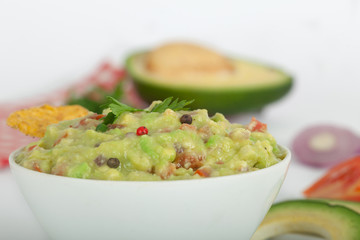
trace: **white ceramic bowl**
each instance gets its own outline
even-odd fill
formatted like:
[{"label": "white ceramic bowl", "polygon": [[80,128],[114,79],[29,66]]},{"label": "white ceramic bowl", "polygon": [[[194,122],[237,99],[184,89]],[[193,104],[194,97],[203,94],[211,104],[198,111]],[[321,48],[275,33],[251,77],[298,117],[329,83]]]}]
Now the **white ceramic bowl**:
[{"label": "white ceramic bowl", "polygon": [[15,152],[10,155],[10,167],[24,196],[37,219],[52,239],[70,240],[75,239],[120,239],[125,240],[142,239],[174,239],[204,239],[208,240],[231,239],[243,240],[250,239],[273,202],[284,180],[292,153],[288,150],[287,157],[282,161],[271,167],[252,172],[228,176],[195,180],[159,181],[146,182],[136,181],[113,181],[78,179],[41,173],[27,169],[15,163],[14,158]]}]

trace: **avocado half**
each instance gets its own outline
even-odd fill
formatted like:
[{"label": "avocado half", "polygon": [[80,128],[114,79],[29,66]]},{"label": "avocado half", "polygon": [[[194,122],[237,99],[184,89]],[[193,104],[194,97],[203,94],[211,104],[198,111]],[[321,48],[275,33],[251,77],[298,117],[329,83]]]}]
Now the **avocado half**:
[{"label": "avocado half", "polygon": [[[360,240],[360,214],[356,211],[357,207],[360,203],[351,203],[338,201],[328,202],[324,200],[294,200],[277,203],[273,205],[263,221],[253,236],[251,240],[263,240],[283,234],[290,233],[295,233],[316,236],[331,240],[339,239],[354,240]],[[347,207],[352,206],[353,210]]]},{"label": "avocado half", "polygon": [[[194,109],[201,108],[205,108],[211,113],[220,112],[226,114],[232,114],[241,112],[256,111],[261,109],[266,105],[279,99],[288,93],[293,84],[293,80],[291,76],[281,70],[268,66],[249,61],[239,60],[231,60],[238,70],[239,75],[230,79],[217,84],[210,84],[215,81],[207,81],[207,78],[200,81],[189,81],[185,82],[162,78],[153,74],[146,70],[146,56],[148,52],[140,52],[129,56],[126,60],[126,69],[128,73],[133,80],[139,94],[145,101],[150,103],[155,100],[163,100],[168,97],[172,96],[183,100],[195,100],[190,107]],[[254,81],[250,78],[254,75]]]}]

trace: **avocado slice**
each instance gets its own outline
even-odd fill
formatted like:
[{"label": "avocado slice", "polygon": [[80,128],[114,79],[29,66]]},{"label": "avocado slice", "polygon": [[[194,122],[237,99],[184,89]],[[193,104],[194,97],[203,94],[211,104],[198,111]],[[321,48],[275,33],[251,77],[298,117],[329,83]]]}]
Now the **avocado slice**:
[{"label": "avocado slice", "polygon": [[273,205],[263,221],[253,236],[251,240],[262,240],[288,233],[295,233],[316,236],[331,240],[341,239],[352,240],[360,240],[360,214],[344,206],[333,204],[329,204],[325,201],[321,200],[293,200],[278,203]]},{"label": "avocado slice", "polygon": [[217,74],[205,76],[191,75],[184,78],[177,78],[163,77],[153,73],[147,69],[147,63],[148,55],[152,52],[141,52],[130,55],[126,61],[126,69],[128,73],[133,80],[140,95],[145,101],[150,102],[157,100],[163,100],[170,96],[181,99],[189,100],[196,99],[190,107],[196,109],[201,108],[205,108],[211,113],[221,112],[225,114],[232,114],[240,112],[253,111],[259,110],[266,105],[279,99],[288,93],[293,84],[293,80],[291,76],[281,70],[268,66],[249,61],[226,58],[234,68],[231,73]]},{"label": "avocado slice", "polygon": [[350,201],[343,200],[329,199],[312,199],[314,200],[321,201],[329,204],[330,205],[337,205],[346,207],[360,214],[360,202]]}]

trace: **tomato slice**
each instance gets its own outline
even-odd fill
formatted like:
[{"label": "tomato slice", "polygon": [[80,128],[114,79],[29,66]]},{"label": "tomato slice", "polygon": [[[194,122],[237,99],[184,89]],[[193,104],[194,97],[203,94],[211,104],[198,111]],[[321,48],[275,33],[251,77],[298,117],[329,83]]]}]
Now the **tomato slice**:
[{"label": "tomato slice", "polygon": [[345,200],[360,201],[360,156],[356,156],[333,167],[321,178],[310,187],[304,191],[304,196],[312,198],[321,198],[340,199]]}]

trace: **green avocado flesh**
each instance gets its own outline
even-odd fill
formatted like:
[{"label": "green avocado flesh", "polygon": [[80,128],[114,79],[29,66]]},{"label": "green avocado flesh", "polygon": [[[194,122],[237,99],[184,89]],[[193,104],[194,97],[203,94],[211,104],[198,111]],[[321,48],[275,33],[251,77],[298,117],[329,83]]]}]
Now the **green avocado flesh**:
[{"label": "green avocado flesh", "polygon": [[[44,137],[37,142],[30,144],[16,155],[15,162],[27,168],[51,174],[78,178],[112,180],[123,180],[142,181],[192,179],[207,177],[214,177],[242,173],[268,167],[277,163],[285,157],[286,151],[279,147],[273,137],[266,131],[249,130],[248,125],[232,124],[221,114],[216,114],[210,118],[206,110],[178,111],[168,109],[163,112],[125,112],[120,115],[113,124],[109,125],[107,131],[101,132],[94,130],[101,122],[98,115],[92,113],[85,117],[56,124],[48,127]],[[191,124],[181,123],[180,119],[185,114],[190,115],[192,120]],[[143,135],[137,134],[137,130],[143,126],[148,129],[148,133]]]},{"label": "green avocado flesh", "polygon": [[323,200],[295,200],[293,201],[287,201],[275,204],[271,208],[262,223],[253,236],[251,240],[262,240],[288,233],[293,233],[309,235],[321,237],[325,239],[332,240],[342,239],[345,240],[360,240],[360,214],[342,205],[341,200],[337,203],[328,204],[328,202]]},{"label": "green avocado flesh", "polygon": [[235,70],[234,75],[221,76],[201,78],[197,77],[184,79],[165,79],[146,70],[146,53],[139,53],[129,56],[126,63],[126,68],[131,77],[134,81],[136,88],[143,99],[148,102],[156,100],[162,100],[170,96],[177,98],[189,100],[196,99],[190,107],[197,108],[205,108],[211,113],[220,112],[228,114],[253,110],[258,110],[270,103],[279,99],[288,93],[292,86],[293,82],[292,77],[278,69],[243,60],[232,60]]}]

